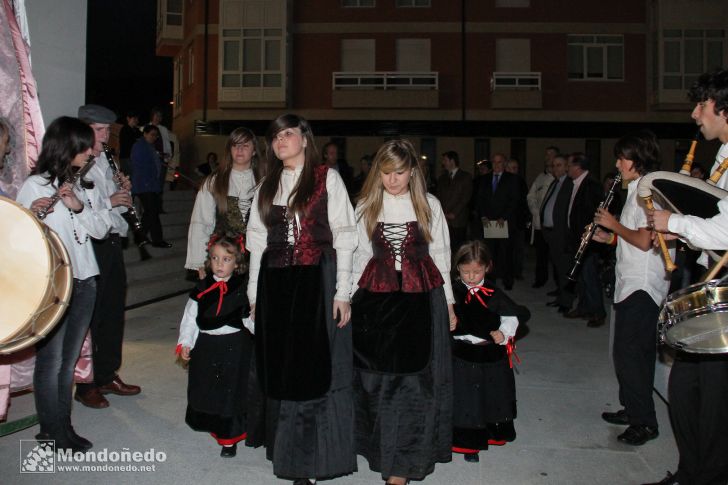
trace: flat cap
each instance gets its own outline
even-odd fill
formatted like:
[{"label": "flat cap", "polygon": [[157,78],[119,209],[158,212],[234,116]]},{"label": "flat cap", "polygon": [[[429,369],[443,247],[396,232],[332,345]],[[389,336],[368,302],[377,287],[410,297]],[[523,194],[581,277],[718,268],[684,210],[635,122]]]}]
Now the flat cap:
[{"label": "flat cap", "polygon": [[87,104],[78,108],[78,118],[86,122],[92,123],[113,124],[116,120],[116,116],[114,112],[103,106],[92,104]]}]

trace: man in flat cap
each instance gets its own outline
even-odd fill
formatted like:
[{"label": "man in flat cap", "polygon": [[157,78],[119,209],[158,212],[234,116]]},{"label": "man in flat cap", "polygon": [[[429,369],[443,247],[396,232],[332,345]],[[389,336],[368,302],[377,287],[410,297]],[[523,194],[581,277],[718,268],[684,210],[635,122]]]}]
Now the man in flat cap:
[{"label": "man in flat cap", "polygon": [[116,167],[112,167],[103,150],[103,145],[108,142],[111,124],[115,123],[116,115],[111,110],[99,105],[88,104],[78,108],[78,117],[93,129],[95,137],[94,152],[96,163],[88,173],[105,205],[101,210],[108,210],[112,225],[111,231],[105,239],[93,240],[93,246],[100,272],[97,284],[97,297],[90,328],[92,336],[94,384],[78,384],[75,399],[88,407],[97,408],[109,407],[109,403],[103,394],[134,395],[141,391],[139,386],[125,384],[119,377],[117,373],[121,365],[126,287],[126,275],[121,238],[126,236],[129,226],[122,215],[132,203],[131,184],[128,178],[121,173],[115,177]]}]

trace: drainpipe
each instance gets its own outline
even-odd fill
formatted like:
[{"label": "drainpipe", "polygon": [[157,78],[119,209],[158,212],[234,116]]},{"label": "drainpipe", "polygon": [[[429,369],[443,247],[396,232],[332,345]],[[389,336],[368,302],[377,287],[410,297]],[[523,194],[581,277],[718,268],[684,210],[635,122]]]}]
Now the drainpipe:
[{"label": "drainpipe", "polygon": [[466,10],[466,0],[461,0],[461,121],[466,121],[466,70]]},{"label": "drainpipe", "polygon": [[202,118],[204,122],[207,122],[208,89],[208,78],[207,73],[209,72],[208,67],[208,47],[209,31],[208,27],[209,23],[209,0],[204,0],[204,32],[203,55],[203,64],[204,68],[203,83]]}]

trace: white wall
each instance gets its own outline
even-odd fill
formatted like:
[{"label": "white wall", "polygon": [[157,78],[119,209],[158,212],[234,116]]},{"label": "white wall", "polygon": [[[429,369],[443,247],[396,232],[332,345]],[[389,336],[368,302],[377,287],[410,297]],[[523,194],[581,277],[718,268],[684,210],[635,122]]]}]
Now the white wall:
[{"label": "white wall", "polygon": [[63,115],[75,116],[79,105],[85,104],[86,36],[87,0],[25,0],[30,34],[32,70],[37,82],[40,105],[46,127],[53,119]]}]

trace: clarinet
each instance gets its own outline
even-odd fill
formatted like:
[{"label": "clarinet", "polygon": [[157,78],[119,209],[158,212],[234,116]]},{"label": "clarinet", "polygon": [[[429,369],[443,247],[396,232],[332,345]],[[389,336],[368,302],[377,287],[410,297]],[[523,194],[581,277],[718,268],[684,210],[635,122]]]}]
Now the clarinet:
[{"label": "clarinet", "polygon": [[[135,235],[142,229],[142,226],[133,204],[127,208],[128,209],[122,216],[132,229]],[[113,177],[119,189],[121,188],[119,181],[120,171],[113,156],[111,149],[107,144],[103,143],[102,147],[108,161],[110,167],[113,173]],[[142,239],[147,240],[144,236]]]},{"label": "clarinet", "polygon": [[[86,162],[74,175],[70,181],[71,185],[75,186],[89,171],[95,163],[95,159],[93,155],[90,155]],[[44,220],[53,206],[60,200],[60,188],[56,191],[51,198],[50,202],[47,207],[39,209],[36,214],[36,217],[40,220]]]},{"label": "clarinet", "polygon": [[[581,239],[579,247],[574,257],[574,262],[572,267],[567,276],[568,279],[572,281],[576,281],[576,276],[580,267],[583,257],[588,245],[593,237],[598,227],[598,223],[592,222],[588,227]],[[599,204],[598,208],[607,209],[613,200],[615,192],[622,179],[621,174],[618,172],[604,200]]]}]

